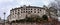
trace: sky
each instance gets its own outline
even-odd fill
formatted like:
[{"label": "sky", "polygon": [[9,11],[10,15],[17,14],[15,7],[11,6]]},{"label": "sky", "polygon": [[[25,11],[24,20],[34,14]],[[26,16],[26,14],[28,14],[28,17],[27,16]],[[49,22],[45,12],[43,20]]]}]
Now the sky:
[{"label": "sky", "polygon": [[4,11],[6,13],[5,18],[6,20],[8,16],[10,14],[10,10],[13,8],[19,7],[25,5],[27,5],[38,6],[48,5],[49,3],[55,1],[53,0],[0,0],[0,16],[3,20],[4,18],[4,13],[3,15]]}]

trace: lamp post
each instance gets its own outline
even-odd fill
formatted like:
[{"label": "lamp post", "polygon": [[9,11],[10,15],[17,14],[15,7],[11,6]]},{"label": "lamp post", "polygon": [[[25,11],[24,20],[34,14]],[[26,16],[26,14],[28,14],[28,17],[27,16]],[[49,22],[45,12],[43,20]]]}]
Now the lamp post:
[{"label": "lamp post", "polygon": [[6,13],[4,11],[3,15],[4,13],[4,25],[5,25],[5,15]]}]

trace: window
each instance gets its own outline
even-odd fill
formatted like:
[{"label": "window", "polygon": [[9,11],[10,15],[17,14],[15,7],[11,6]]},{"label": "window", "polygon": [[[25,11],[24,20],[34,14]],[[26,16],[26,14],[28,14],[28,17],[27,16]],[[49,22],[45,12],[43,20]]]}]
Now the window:
[{"label": "window", "polygon": [[16,10],[15,9],[15,14],[18,14],[16,12],[18,11]]},{"label": "window", "polygon": [[36,11],[33,12],[36,13]]},{"label": "window", "polygon": [[26,13],[30,13],[30,11],[26,11]]},{"label": "window", "polygon": [[21,11],[21,13],[22,13],[22,12]]},{"label": "window", "polygon": [[18,14],[20,14],[19,11]]},{"label": "window", "polygon": [[14,12],[14,11],[13,10],[13,12]]},{"label": "window", "polygon": [[25,9],[24,8],[24,10],[25,10]]},{"label": "window", "polygon": [[25,13],[25,11],[22,12]]},{"label": "window", "polygon": [[19,8],[18,11],[20,11]]},{"label": "window", "polygon": [[32,10],[32,9],[31,8],[31,10]]},{"label": "window", "polygon": [[27,11],[26,12],[27,14]]},{"label": "window", "polygon": [[28,12],[30,12],[29,10]]},{"label": "window", "polygon": [[40,11],[41,11],[41,10],[40,9]]},{"label": "window", "polygon": [[27,9],[26,8],[26,10],[27,10]]},{"label": "window", "polygon": [[31,12],[32,14],[32,11]]},{"label": "window", "polygon": [[17,14],[16,11],[15,14]]},{"label": "window", "polygon": [[14,16],[14,12],[13,10],[13,14]]},{"label": "window", "polygon": [[21,10],[23,10],[22,8]]},{"label": "window", "polygon": [[39,12],[38,11],[38,13],[39,13]]}]

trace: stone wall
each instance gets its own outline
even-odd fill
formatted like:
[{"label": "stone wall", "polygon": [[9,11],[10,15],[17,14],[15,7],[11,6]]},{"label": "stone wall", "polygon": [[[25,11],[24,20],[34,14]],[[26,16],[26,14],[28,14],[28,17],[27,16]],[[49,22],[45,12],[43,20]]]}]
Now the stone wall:
[{"label": "stone wall", "polygon": [[13,23],[9,24],[10,23],[4,25],[55,25],[57,24],[51,23]]}]

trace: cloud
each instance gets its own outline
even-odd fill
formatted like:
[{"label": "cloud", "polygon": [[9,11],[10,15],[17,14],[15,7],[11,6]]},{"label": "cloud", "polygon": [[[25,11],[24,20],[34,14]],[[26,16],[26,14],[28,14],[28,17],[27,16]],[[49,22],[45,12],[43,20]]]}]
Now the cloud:
[{"label": "cloud", "polygon": [[12,8],[17,6],[18,4],[17,5],[16,1],[11,0],[13,1],[9,0],[1,0],[0,5],[0,16],[3,20],[4,16],[3,13],[6,12],[6,18],[8,16],[10,11],[8,10],[12,9]]},{"label": "cloud", "polygon": [[12,2],[14,0],[0,0],[0,3],[7,2]]},{"label": "cloud", "polygon": [[[38,3],[40,5],[44,4],[45,1],[44,0],[16,0],[18,4],[20,4],[20,5],[34,5]],[[43,3],[41,4],[41,3]],[[46,0],[47,1],[47,0]]]}]

